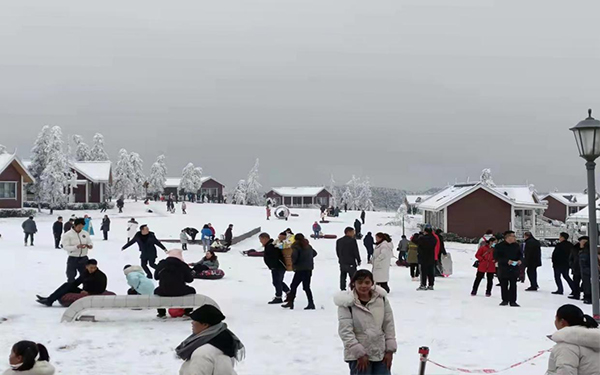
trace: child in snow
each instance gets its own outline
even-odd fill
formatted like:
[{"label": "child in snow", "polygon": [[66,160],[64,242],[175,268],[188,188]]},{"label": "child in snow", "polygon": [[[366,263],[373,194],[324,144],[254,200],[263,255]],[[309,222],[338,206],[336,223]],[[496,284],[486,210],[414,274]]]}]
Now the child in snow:
[{"label": "child in snow", "polygon": [[126,265],[123,270],[127,280],[128,285],[131,287],[126,294],[131,295],[153,295],[154,293],[155,285],[152,279],[149,279],[144,271],[141,266],[136,266]]},{"label": "child in snow", "polygon": [[54,367],[49,363],[49,355],[45,346],[31,341],[20,341],[13,345],[9,358],[9,361],[11,368],[5,371],[2,375],[32,374],[30,375],[53,375],[55,371]]},{"label": "child in snow", "polygon": [[188,240],[188,236],[184,228],[182,230],[180,233],[180,240],[182,248],[182,250],[188,250],[187,248]]},{"label": "child in snow", "polygon": [[321,227],[317,221],[315,221],[312,227],[315,239],[319,239],[321,234]]},{"label": "child in snow", "polygon": [[219,263],[217,255],[212,250],[208,250],[204,258],[202,258],[199,262],[195,263],[190,263],[189,266],[193,268],[193,272],[197,274],[207,270],[215,270],[219,269]]}]

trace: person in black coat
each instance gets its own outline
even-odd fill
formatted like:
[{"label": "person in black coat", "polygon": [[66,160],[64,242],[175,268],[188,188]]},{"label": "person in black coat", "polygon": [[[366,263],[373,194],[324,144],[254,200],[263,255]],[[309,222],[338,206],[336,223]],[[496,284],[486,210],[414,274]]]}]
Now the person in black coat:
[{"label": "person in black coat", "polygon": [[186,234],[188,234],[191,238],[192,242],[193,240],[194,242],[197,235],[199,232],[196,228],[190,227],[186,227],[184,230]]},{"label": "person in black coat", "polygon": [[581,277],[583,294],[583,304],[592,304],[591,281],[591,270],[590,255],[590,251],[589,236],[584,236],[579,239],[579,243],[577,247],[579,248],[579,265]]},{"label": "person in black coat", "polygon": [[515,307],[520,307],[517,303],[517,280],[519,277],[519,267],[522,263],[522,254],[520,246],[516,242],[516,236],[514,231],[506,231],[503,235],[504,240],[494,247],[494,257],[498,264],[498,273],[500,281],[502,298],[501,306],[505,306],[509,305]]},{"label": "person in black coat", "polygon": [[345,291],[347,286],[346,279],[347,276],[352,279],[357,270],[357,266],[361,266],[361,260],[359,251],[355,236],[355,230],[348,226],[345,230],[345,236],[337,240],[336,245],[336,251],[340,268],[340,290]]},{"label": "person in black coat", "polygon": [[74,223],[74,218],[70,218],[68,222],[64,224],[63,231],[63,233],[67,233],[73,227]]},{"label": "person in black coat", "polygon": [[148,265],[154,269],[157,268],[156,262],[157,254],[156,245],[165,251],[167,251],[165,247],[156,237],[154,233],[150,231],[147,225],[141,225],[140,229],[130,241],[122,247],[122,251],[136,243],[138,244],[141,253],[140,255],[141,265],[146,273],[148,278],[152,278],[152,274],[148,267]]},{"label": "person in black coat", "polygon": [[362,238],[361,229],[361,223],[357,218],[354,223],[355,237],[357,239],[358,239]]},{"label": "person in black coat", "polygon": [[365,225],[365,222],[366,214],[364,210],[362,210],[360,217],[363,225],[364,223]]},{"label": "person in black coat", "polygon": [[433,290],[435,277],[435,272],[434,270],[436,262],[435,257],[435,249],[437,244],[437,240],[433,235],[433,231],[431,227],[426,227],[423,235],[418,238],[418,261],[421,271],[421,286],[416,290]]},{"label": "person in black coat", "polygon": [[371,232],[368,232],[363,241],[363,243],[367,251],[368,261],[369,265],[371,262],[373,256],[374,250],[374,246],[375,242]]},{"label": "person in black coat", "polygon": [[[80,276],[72,282],[68,282],[63,284],[54,292],[50,296],[46,297],[37,296],[37,302],[43,305],[50,307],[53,303],[69,293],[79,293],[89,295],[99,295],[105,292],[107,285],[107,278],[105,274],[98,269],[96,259],[89,259],[86,264],[85,271]],[[78,288],[82,284],[82,289]]]},{"label": "person in black coat", "polygon": [[63,219],[60,215],[56,221],[53,225],[53,233],[55,245],[55,249],[59,249],[60,245],[61,237],[63,233]]},{"label": "person in black coat", "polygon": [[539,287],[537,280],[537,268],[541,267],[542,263],[541,256],[541,245],[539,241],[533,237],[532,232],[525,232],[524,235],[525,240],[524,243],[524,265],[526,268],[526,272],[530,282],[531,286],[525,290],[528,291],[537,291]]},{"label": "person in black coat", "polygon": [[122,197],[118,199],[116,203],[117,203],[117,206],[119,210],[119,213],[123,213],[124,201]]},{"label": "person in black coat", "polygon": [[572,245],[571,253],[569,259],[569,266],[571,270],[573,277],[573,293],[567,298],[578,300],[581,298],[581,294],[582,286],[581,288],[582,281],[580,264],[579,259],[579,254],[582,249],[581,242],[579,241]]},{"label": "person in black coat", "polygon": [[110,220],[108,216],[106,214],[102,220],[101,228],[100,228],[103,233],[103,238],[104,240],[108,240],[108,233],[110,230]]},{"label": "person in black coat", "polygon": [[311,246],[303,234],[299,233],[295,235],[295,241],[292,247],[293,251],[292,256],[292,260],[294,272],[294,277],[292,281],[288,298],[287,304],[281,306],[284,308],[288,308],[293,309],[297,289],[300,284],[302,284],[307,297],[308,303],[307,307],[303,310],[315,310],[313,295],[310,287],[313,268],[314,270],[314,259],[317,255],[317,253]]},{"label": "person in black coat", "polygon": [[565,279],[571,289],[571,295],[575,292],[573,280],[569,277],[569,260],[573,246],[568,240],[569,236],[567,232],[560,233],[559,242],[556,246],[552,254],[552,259],[555,282],[557,286],[557,291],[551,293],[553,294],[562,295],[564,291],[561,277]]},{"label": "person in black coat", "polygon": [[[183,296],[192,294],[196,294],[196,290],[186,284],[194,281],[191,268],[184,262],[182,254],[182,250],[176,249],[169,251],[166,259],[160,261],[155,270],[155,274],[154,278],[159,281],[159,286],[155,289],[154,294],[161,296],[170,297]],[[158,317],[166,317],[166,309],[158,309]],[[192,309],[186,309],[188,315]]]},{"label": "person in black coat", "polygon": [[286,269],[285,262],[283,256],[282,250],[275,247],[273,241],[267,233],[261,233],[259,236],[259,240],[264,247],[264,262],[271,272],[272,279],[272,283],[275,289],[275,296],[273,300],[268,303],[271,304],[279,304],[283,303],[282,297],[284,292],[288,294],[290,290],[284,280]]},{"label": "person in black coat", "polygon": [[233,235],[232,230],[233,232],[233,224],[229,224],[224,236],[225,237],[224,244],[226,247],[230,247],[232,243]]}]

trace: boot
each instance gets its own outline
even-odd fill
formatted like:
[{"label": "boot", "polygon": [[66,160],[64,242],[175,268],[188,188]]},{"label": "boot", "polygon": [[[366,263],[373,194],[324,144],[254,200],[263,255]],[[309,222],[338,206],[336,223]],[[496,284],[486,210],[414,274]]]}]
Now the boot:
[{"label": "boot", "polygon": [[283,302],[282,298],[278,297],[275,297],[274,299],[267,303],[270,304],[282,304]]},{"label": "boot", "polygon": [[52,306],[52,303],[50,302],[45,298],[41,299],[37,299],[39,300],[35,301],[45,306],[50,307]]},{"label": "boot", "polygon": [[287,303],[281,306],[283,308],[288,308],[291,310],[295,309],[294,308],[294,303],[295,297],[296,296],[291,293],[288,294]]},{"label": "boot", "polygon": [[313,301],[314,300],[310,299],[308,305],[304,310],[315,310],[315,306]]}]

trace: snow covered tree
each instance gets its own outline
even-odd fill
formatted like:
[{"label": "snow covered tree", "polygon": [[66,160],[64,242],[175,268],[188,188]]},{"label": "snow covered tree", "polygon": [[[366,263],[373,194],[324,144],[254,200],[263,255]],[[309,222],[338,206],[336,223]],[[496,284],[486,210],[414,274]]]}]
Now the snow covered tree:
[{"label": "snow covered tree", "polygon": [[51,211],[67,202],[67,198],[66,189],[68,188],[69,182],[67,175],[68,173],[68,164],[66,156],[63,150],[62,132],[60,126],[54,126],[50,131],[47,145],[48,149],[47,158],[47,163],[39,178],[41,190],[40,195],[41,200],[49,204]]},{"label": "snow covered tree", "polygon": [[31,192],[35,194],[35,199],[38,203],[38,211],[40,208],[39,204],[41,201],[42,186],[40,178],[46,167],[47,166],[50,148],[49,147],[51,128],[47,125],[43,127],[38,136],[31,151],[31,163],[29,170],[35,180],[31,187]]},{"label": "snow covered tree", "polygon": [[132,152],[129,156],[130,163],[131,169],[131,174],[130,178],[132,182],[133,186],[133,194],[135,198],[141,197],[145,196],[144,186],[146,179],[143,169],[143,161],[138,153]]},{"label": "snow covered tree", "polygon": [[75,154],[75,161],[87,161],[94,160],[92,157],[92,151],[90,147],[84,142],[83,143],[83,138],[79,135],[72,135],[72,139],[76,147]]},{"label": "snow covered tree", "polygon": [[191,194],[196,195],[201,186],[202,168],[196,168],[193,163],[189,163],[186,167],[183,168],[182,174],[182,178],[180,182],[179,189],[182,190],[186,194]]},{"label": "snow covered tree", "polygon": [[245,180],[240,180],[237,185],[236,190],[235,188],[233,199],[233,203],[239,205],[245,205],[247,201],[247,184]]},{"label": "snow covered tree", "polygon": [[481,184],[490,187],[496,186],[492,178],[492,176],[491,169],[487,168],[482,170],[482,173],[480,178]]},{"label": "snow covered tree", "polygon": [[348,202],[348,208],[351,209],[359,209],[360,205],[359,197],[361,193],[361,189],[360,185],[361,185],[360,179],[353,175],[350,181],[346,184],[350,191],[352,198],[352,203]]},{"label": "snow covered tree", "polygon": [[165,188],[167,173],[166,163],[165,162],[166,158],[164,155],[160,155],[152,166],[150,176],[148,182],[148,192],[153,195],[158,195],[163,193]]},{"label": "snow covered tree", "polygon": [[349,186],[347,186],[345,191],[342,195],[341,200],[341,205],[346,206],[351,210],[354,209],[353,203],[354,205],[354,199]]},{"label": "snow covered tree", "polygon": [[104,147],[104,138],[102,134],[96,133],[93,138],[94,142],[93,148],[91,150],[91,155],[90,153],[91,158],[88,160],[99,161],[108,161],[110,156],[105,152]]},{"label": "snow covered tree", "polygon": [[7,153],[7,150],[5,146],[1,144],[0,145],[0,155],[3,154]]},{"label": "snow covered tree", "polygon": [[114,170],[112,192],[116,197],[126,198],[134,193],[134,185],[132,179],[133,171],[129,153],[125,149],[121,149],[119,153],[119,158]]},{"label": "snow covered tree", "polygon": [[259,165],[259,159],[256,159],[255,165],[251,170],[246,181],[246,195],[245,193],[246,200],[246,204],[251,205],[262,205],[264,201],[260,194],[260,190],[262,186],[259,182],[259,175],[258,171]]},{"label": "snow covered tree", "polygon": [[338,194],[337,190],[335,186],[335,182],[333,174],[331,176],[329,189],[328,189],[332,196],[330,204],[331,207],[336,207],[339,200]]},{"label": "snow covered tree", "polygon": [[372,201],[372,193],[370,184],[370,180],[367,176],[364,181],[359,184],[359,194],[357,200],[358,204],[358,208],[368,211],[374,211],[374,205]]}]

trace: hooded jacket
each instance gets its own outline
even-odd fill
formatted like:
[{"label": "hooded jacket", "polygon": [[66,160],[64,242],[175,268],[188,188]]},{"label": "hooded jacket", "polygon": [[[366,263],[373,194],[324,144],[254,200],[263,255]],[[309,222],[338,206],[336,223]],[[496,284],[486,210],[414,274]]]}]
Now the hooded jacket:
[{"label": "hooded jacket", "polygon": [[153,295],[155,287],[153,280],[149,279],[146,274],[144,270],[139,266],[135,265],[127,268],[124,271],[127,281],[128,285],[134,289],[138,293],[142,295]]},{"label": "hooded jacket", "polygon": [[234,359],[224,354],[224,352],[211,344],[208,343],[196,349],[189,360],[184,362],[180,368],[179,375],[236,375],[234,368]]},{"label": "hooded jacket", "polygon": [[51,375],[55,374],[55,369],[52,364],[47,361],[36,361],[32,369],[24,371],[16,371],[11,368],[2,373],[4,375]]},{"label": "hooded jacket", "polygon": [[479,261],[478,272],[488,273],[492,273],[496,272],[496,267],[494,257],[494,249],[490,247],[490,246],[486,244],[478,249],[475,257]]},{"label": "hooded jacket", "polygon": [[366,355],[374,362],[382,361],[386,352],[396,352],[397,346],[393,313],[385,291],[380,287],[376,286],[369,301],[366,306],[362,305],[355,291],[341,292],[334,297],[334,302],[338,307],[338,332],[344,346],[344,361],[354,361]]},{"label": "hooded jacket", "polygon": [[548,337],[557,344],[551,350],[548,367],[547,375],[596,375],[600,374],[600,329],[594,328],[588,328],[581,326],[575,326],[571,327],[565,327]]},{"label": "hooded jacket", "polygon": [[376,245],[374,249],[372,262],[373,268],[373,276],[376,283],[384,282],[388,282],[389,280],[390,262],[392,258],[393,254],[393,246],[392,242],[388,242],[384,240],[384,241]]},{"label": "hooded jacket", "polygon": [[63,235],[61,241],[64,249],[70,257],[84,257],[88,255],[89,248],[77,248],[78,245],[93,245],[91,238],[88,232],[81,230],[79,233],[72,229],[64,234]]}]

